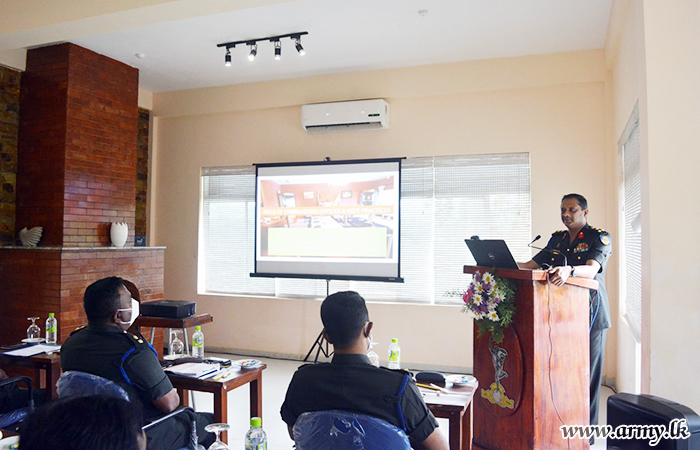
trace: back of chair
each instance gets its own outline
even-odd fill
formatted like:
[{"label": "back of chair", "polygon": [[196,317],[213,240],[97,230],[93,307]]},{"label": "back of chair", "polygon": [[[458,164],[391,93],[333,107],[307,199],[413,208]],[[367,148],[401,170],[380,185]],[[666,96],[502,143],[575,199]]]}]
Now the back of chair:
[{"label": "back of chair", "polygon": [[358,449],[369,450],[411,450],[410,443],[405,433],[400,429],[378,418],[346,411],[332,410],[328,411],[308,412],[299,416],[293,428],[296,450],[319,450],[323,449],[352,450]]},{"label": "back of chair", "polygon": [[6,388],[23,382],[27,387],[27,405],[6,413],[0,414],[0,428],[4,428],[7,429],[15,427],[19,422],[23,421],[26,417],[34,408],[33,390],[32,387],[31,379],[23,376],[5,379],[0,381],[0,388]]},{"label": "back of chair", "polygon": [[115,383],[105,378],[84,372],[76,371],[67,371],[62,374],[56,385],[59,398],[65,398],[98,395],[120,398],[129,401],[128,395],[124,389]]}]

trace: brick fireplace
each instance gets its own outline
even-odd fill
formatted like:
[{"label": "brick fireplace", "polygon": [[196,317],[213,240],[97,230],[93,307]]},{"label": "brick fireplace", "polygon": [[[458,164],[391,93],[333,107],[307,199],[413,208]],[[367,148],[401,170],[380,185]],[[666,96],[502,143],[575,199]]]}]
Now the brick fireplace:
[{"label": "brick fireplace", "polygon": [[[138,107],[138,70],[127,65],[72,44],[61,44],[27,51],[26,71],[22,75],[18,146],[16,228],[43,226],[43,235],[38,248],[8,246],[0,247],[0,343],[16,342],[25,336],[29,316],[40,316],[41,328],[49,312],[55,312],[59,322],[59,340],[65,340],[71,331],[87,322],[82,307],[82,295],[89,284],[103,277],[115,275],[129,280],[137,286],[142,300],[163,299],[163,277],[164,247],[133,247],[136,202]],[[109,229],[111,222],[126,222],[129,226],[129,237],[125,248],[110,248]]]}]

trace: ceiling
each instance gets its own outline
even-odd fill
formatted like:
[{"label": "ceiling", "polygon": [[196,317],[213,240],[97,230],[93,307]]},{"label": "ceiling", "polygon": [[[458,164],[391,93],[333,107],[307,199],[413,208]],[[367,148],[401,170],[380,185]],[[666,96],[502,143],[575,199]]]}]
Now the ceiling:
[{"label": "ceiling", "polygon": [[[612,0],[300,0],[160,22],[134,28],[125,27],[102,34],[82,35],[69,41],[140,69],[140,87],[146,91],[159,92],[322,75],[463,61],[598,49],[604,47]],[[273,45],[269,42],[259,42],[257,59],[251,62],[247,59],[248,49],[245,45],[231,49],[232,67],[224,67],[224,49],[216,47],[218,43],[259,38],[302,31],[309,32],[301,39],[307,55],[298,55],[290,38],[282,41],[282,59],[273,60]]]}]

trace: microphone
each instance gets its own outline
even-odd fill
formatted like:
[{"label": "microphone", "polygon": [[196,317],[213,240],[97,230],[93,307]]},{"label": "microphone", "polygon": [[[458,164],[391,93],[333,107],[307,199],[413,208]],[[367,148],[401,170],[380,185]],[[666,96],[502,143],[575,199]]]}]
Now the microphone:
[{"label": "microphone", "polygon": [[528,245],[528,247],[529,247],[551,253],[551,254],[556,255],[563,257],[564,261],[564,266],[568,266],[568,261],[567,256],[558,250],[554,249],[542,248],[534,246],[532,244],[537,241],[541,238],[541,235],[537,235]]}]

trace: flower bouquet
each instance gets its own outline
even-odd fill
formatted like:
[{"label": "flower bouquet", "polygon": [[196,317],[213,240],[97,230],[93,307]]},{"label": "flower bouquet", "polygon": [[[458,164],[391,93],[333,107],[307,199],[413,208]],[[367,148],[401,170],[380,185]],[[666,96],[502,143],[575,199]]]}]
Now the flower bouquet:
[{"label": "flower bouquet", "polygon": [[478,330],[479,339],[485,332],[489,332],[496,343],[503,342],[503,331],[510,326],[516,311],[515,302],[515,288],[509,280],[500,279],[488,272],[481,273],[477,271],[468,289],[463,295],[464,306],[462,310],[474,319]]}]

